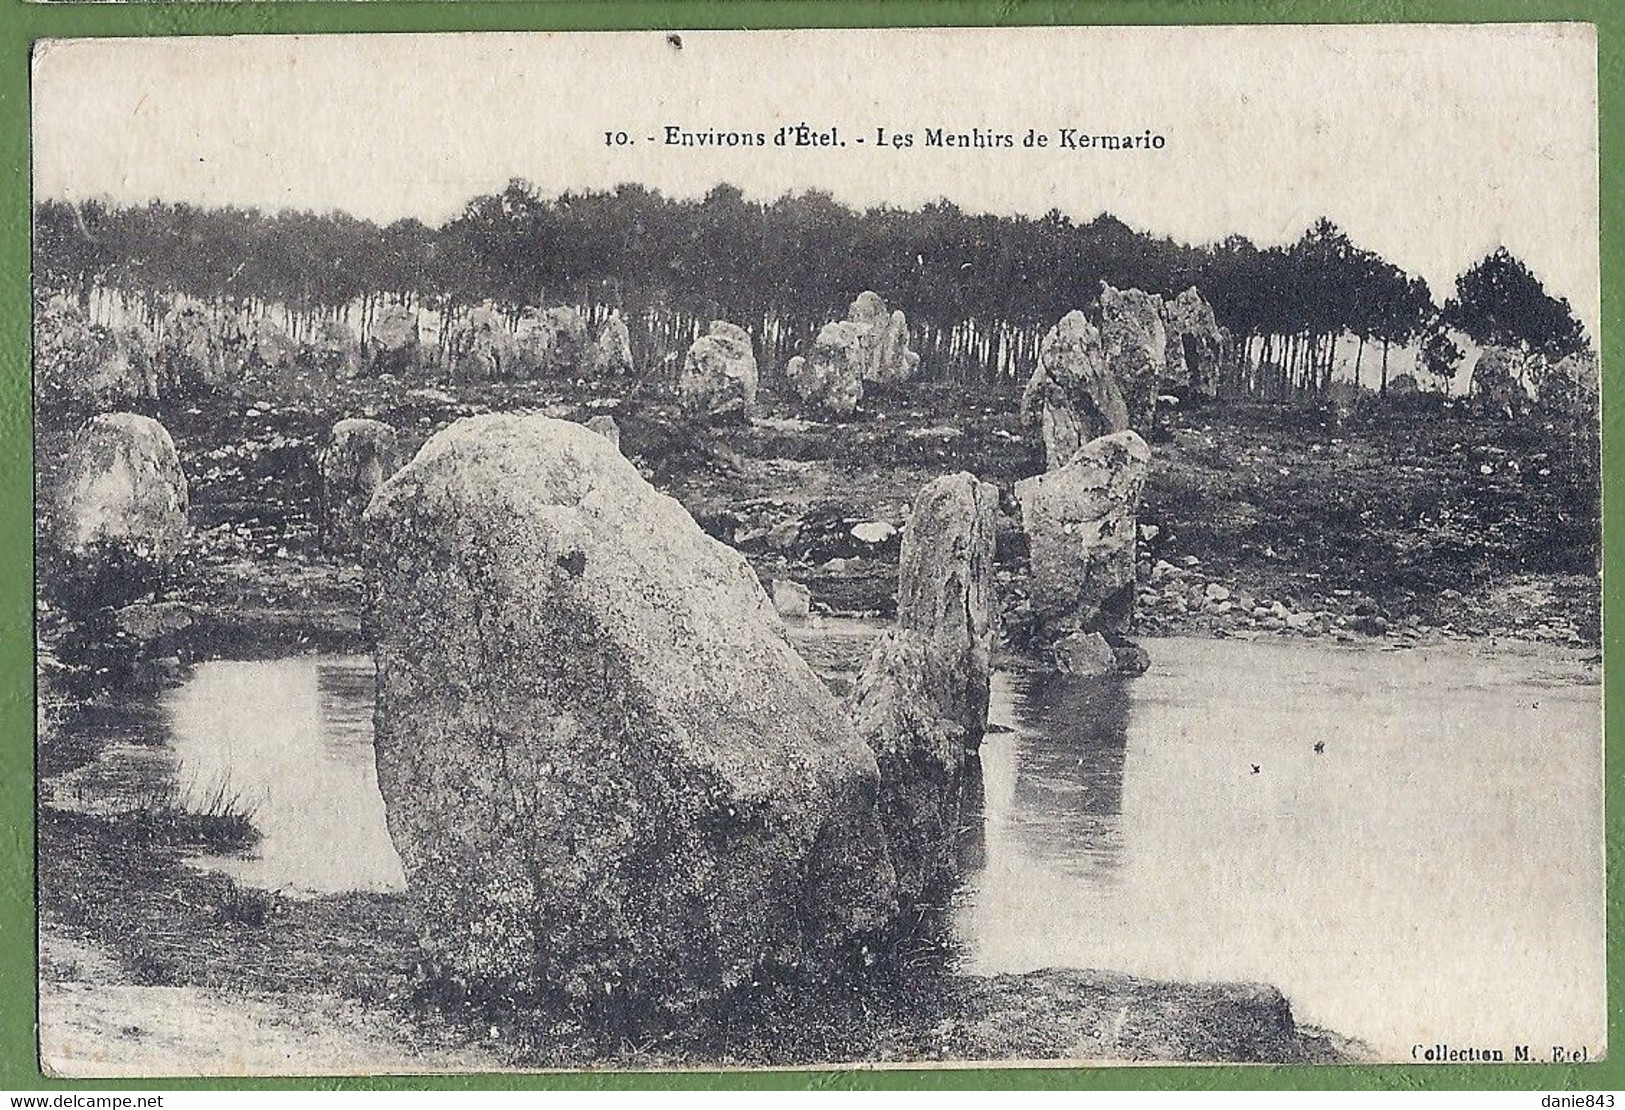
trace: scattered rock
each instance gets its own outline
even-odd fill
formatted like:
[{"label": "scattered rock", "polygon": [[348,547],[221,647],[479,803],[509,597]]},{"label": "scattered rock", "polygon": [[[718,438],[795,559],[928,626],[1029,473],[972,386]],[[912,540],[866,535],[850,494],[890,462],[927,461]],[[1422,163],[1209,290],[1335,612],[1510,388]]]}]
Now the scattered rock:
[{"label": "scattered rock", "polygon": [[1117,669],[1117,654],[1105,638],[1097,632],[1073,632],[1055,641],[1051,648],[1051,654],[1057,668],[1063,673],[1079,677],[1094,677],[1114,673]]},{"label": "scattered rock", "polygon": [[321,479],[320,518],[321,541],[324,550],[341,553],[358,551],[361,545],[361,517],[375,492],[402,464],[396,430],[389,424],[373,419],[349,418],[334,424],[328,446],[321,455],[319,466]]},{"label": "scattered rock", "polygon": [[187,532],[188,487],[176,448],[167,430],[156,420],[129,412],[97,415],[83,427],[68,448],[53,504],[53,542],[59,555],[57,590],[68,608],[120,606],[156,588],[181,548]]},{"label": "scattered rock", "polygon": [[1150,668],[1150,655],[1140,644],[1126,642],[1113,647],[1117,673],[1126,677],[1136,677],[1144,674]]},{"label": "scattered rock", "polygon": [[584,426],[597,434],[604,436],[619,450],[621,441],[621,431],[619,426],[612,416],[602,414],[589,417]]},{"label": "scattered rock", "polygon": [[1038,420],[1046,454],[1046,469],[1055,470],[1067,464],[1080,447],[1093,440],[1129,428],[1129,418],[1123,395],[1106,361],[1099,333],[1081,311],[1072,311],[1047,333],[1041,344],[1038,363],[1022,396],[1020,411],[1023,421]]},{"label": "scattered rock", "polygon": [[869,521],[854,525],[850,530],[850,534],[860,542],[874,546],[882,545],[896,538],[899,529],[887,521]]},{"label": "scattered rock", "polygon": [[193,626],[195,619],[192,609],[182,602],[146,600],[132,603],[113,611],[113,624],[118,633],[144,649],[151,650],[171,643]]},{"label": "scattered rock", "polygon": [[677,385],[679,400],[686,414],[694,418],[715,422],[747,422],[756,397],[758,382],[758,370],[749,334],[736,325],[720,320],[711,323],[709,332],[695,341],[689,349]]},{"label": "scattered rock", "polygon": [[795,519],[788,519],[777,523],[768,529],[766,535],[766,541],[771,548],[777,551],[787,551],[794,547],[801,533],[802,527],[802,521]]},{"label": "scattered rock", "polygon": [[655,491],[612,446],[580,425],[538,417],[491,415],[462,420],[438,434],[380,491],[366,515],[371,624],[378,648],[377,763],[391,833],[404,863],[419,938],[434,960],[457,979],[523,994],[552,989],[586,1004],[680,1009],[748,987],[764,973],[840,977],[895,927],[894,880],[875,809],[876,761],[815,675],[789,645],[754,574],[739,554],[706,536],[677,502]]},{"label": "scattered rock", "polygon": [[811,591],[804,585],[789,579],[774,579],[772,583],[772,601],[774,609],[782,619],[796,621],[806,621],[810,615]]}]

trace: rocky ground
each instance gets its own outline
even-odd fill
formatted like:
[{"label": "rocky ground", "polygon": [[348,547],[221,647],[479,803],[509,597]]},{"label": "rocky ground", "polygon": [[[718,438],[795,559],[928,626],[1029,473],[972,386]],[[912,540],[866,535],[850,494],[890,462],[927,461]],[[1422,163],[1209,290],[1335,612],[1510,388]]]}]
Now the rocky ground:
[{"label": "rocky ground", "polygon": [[[1402,643],[1432,638],[1498,637],[1583,646],[1599,642],[1599,489],[1594,450],[1535,418],[1518,423],[1424,394],[1358,414],[1256,405],[1212,405],[1162,416],[1141,521],[1138,633],[1366,637]],[[1011,486],[1042,467],[1037,435],[1016,420],[1014,398],[943,389],[871,398],[849,422],[810,421],[768,390],[751,425],[704,431],[678,418],[673,402],[637,390],[488,383],[458,388],[411,384],[387,377],[333,387],[265,382],[187,409],[155,412],[173,434],[191,485],[193,538],[168,591],[230,640],[252,624],[250,639],[342,635],[356,628],[362,585],[356,565],[319,552],[315,524],[316,460],[330,426],[344,416],[374,416],[397,426],[409,451],[452,419],[483,411],[525,409],[573,419],[611,413],[622,429],[622,449],[714,535],[742,550],[766,582],[783,576],[810,586],[814,612],[888,615],[895,604],[896,557],[908,506],[919,488],[938,475],[966,468],[1002,488],[999,576],[1008,627],[1021,628],[1025,550]],[[64,431],[41,425],[41,481],[48,484]]]},{"label": "rocky ground", "polygon": [[[1280,995],[1061,972],[981,981],[937,976],[877,997],[823,999],[815,1021],[796,1011],[794,1044],[763,1044],[761,1014],[708,1023],[703,1046],[692,1031],[663,1029],[605,1044],[567,1014],[545,1024],[425,994],[400,899],[363,895],[299,902],[246,890],[181,862],[204,846],[241,850],[242,822],[180,819],[142,782],[76,784],[70,800],[50,784],[97,756],[70,724],[96,705],[66,691],[100,686],[147,645],[236,658],[306,648],[360,647],[361,573],[352,561],[321,553],[315,535],[316,459],[331,424],[345,416],[375,416],[400,428],[408,450],[463,414],[522,408],[576,420],[612,413],[626,453],[711,533],[742,550],[765,582],[787,577],[810,587],[813,613],[891,614],[901,530],[913,495],[933,477],[967,468],[1001,488],[998,576],[1007,628],[1022,629],[1025,550],[1010,487],[1042,466],[1038,437],[1015,418],[1015,397],[944,389],[870,398],[847,422],[814,421],[768,389],[752,424],[704,431],[678,418],[672,401],[623,387],[422,384],[387,378],[334,386],[298,380],[252,383],[193,406],[152,411],[172,432],[191,486],[192,537],[161,599],[111,616],[97,635],[126,649],[85,654],[60,615],[41,605],[46,726],[41,741],[42,1020],[73,1052],[128,1071],[204,1048],[198,1028],[174,1021],[177,990],[200,1012],[234,1010],[269,1039],[260,1042],[315,1071],[351,1071],[356,1058],[390,1059],[402,1070],[435,1070],[448,1060],[505,1066],[652,1066],[974,1058],[1211,1059],[1222,1053],[1214,1022],[1242,1022],[1228,1041],[1267,1061],[1345,1058],[1359,1049],[1294,1025]],[[1327,637],[1398,646],[1436,639],[1510,639],[1592,650],[1599,640],[1597,473],[1588,449],[1538,421],[1519,423],[1422,396],[1360,413],[1219,404],[1166,414],[1152,440],[1156,456],[1141,518],[1137,635]],[[40,488],[47,488],[72,420],[42,415],[39,431]],[[140,804],[99,808],[85,793],[123,791]],[[203,1069],[259,1063],[199,1057]],[[171,663],[138,675],[165,682]]]}]

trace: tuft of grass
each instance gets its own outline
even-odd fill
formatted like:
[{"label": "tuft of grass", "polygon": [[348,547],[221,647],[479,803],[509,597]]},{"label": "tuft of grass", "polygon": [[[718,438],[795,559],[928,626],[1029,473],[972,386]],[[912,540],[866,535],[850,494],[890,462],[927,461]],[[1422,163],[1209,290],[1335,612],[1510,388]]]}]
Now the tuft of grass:
[{"label": "tuft of grass", "polygon": [[186,799],[179,784],[172,779],[146,787],[137,798],[128,818],[139,837],[147,842],[193,847],[219,852],[244,850],[257,842],[260,834],[253,822],[254,810],[223,780],[201,798]]},{"label": "tuft of grass", "polygon": [[229,880],[221,892],[216,914],[221,922],[245,926],[251,928],[262,928],[268,923],[275,909],[274,899],[267,891],[242,886]]}]

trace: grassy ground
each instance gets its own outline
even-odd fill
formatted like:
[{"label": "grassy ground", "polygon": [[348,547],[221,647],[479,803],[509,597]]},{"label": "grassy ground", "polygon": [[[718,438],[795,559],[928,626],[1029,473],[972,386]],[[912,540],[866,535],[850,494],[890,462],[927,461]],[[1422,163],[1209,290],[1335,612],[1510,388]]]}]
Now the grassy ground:
[{"label": "grassy ground", "polygon": [[147,839],[130,816],[85,816],[46,806],[40,816],[42,1004],[47,1050],[60,1070],[82,1073],[232,1071],[233,1061],[221,1059],[218,1028],[177,1023],[176,1007],[233,1012],[242,1051],[271,1070],[317,1072],[580,1067],[687,1068],[1015,1059],[1311,1061],[1348,1059],[1359,1048],[1328,1034],[1295,1027],[1286,1000],[1268,986],[1158,983],[1105,973],[1058,971],[986,978],[955,975],[940,961],[918,962],[905,974],[857,987],[813,989],[789,985],[760,999],[674,1020],[646,1018],[609,1030],[561,1005],[448,997],[425,978],[403,896],[356,894],[301,900],[239,887],[227,877],[185,865],[185,852],[217,844]]}]

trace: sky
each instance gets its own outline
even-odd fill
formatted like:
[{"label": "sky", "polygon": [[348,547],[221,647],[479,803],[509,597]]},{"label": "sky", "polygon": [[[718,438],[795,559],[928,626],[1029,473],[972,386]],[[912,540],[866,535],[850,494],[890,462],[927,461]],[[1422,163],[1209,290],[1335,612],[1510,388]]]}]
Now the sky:
[{"label": "sky", "polygon": [[[1192,243],[1243,233],[1262,245],[1288,241],[1324,214],[1362,244],[1426,279],[1439,300],[1451,292],[1455,274],[1501,244],[1525,260],[1554,294],[1568,298],[1595,338],[1599,319],[1596,48],[1588,26],[1543,25],[730,32],[683,32],[681,48],[657,32],[242,37],[75,41],[46,44],[34,56],[35,195],[343,210],[382,222],[409,215],[436,224],[455,215],[468,198],[522,176],[548,194],[636,181],[675,196],[697,196],[724,180],[761,199],[817,187],[853,205],[915,206],[944,196],[968,210],[1039,215],[1054,207],[1081,221],[1108,210],[1132,226]],[[1161,150],[1061,150],[1060,128],[1159,135]],[[765,147],[670,147],[660,141],[665,127],[762,132]],[[929,128],[1011,133],[1015,149],[926,147]],[[774,147],[771,135],[798,122],[838,130],[844,147]],[[876,145],[876,128],[914,135],[911,148]],[[1045,149],[1020,145],[1029,127],[1051,138]],[[625,130],[630,143],[607,145],[604,133]]]}]

